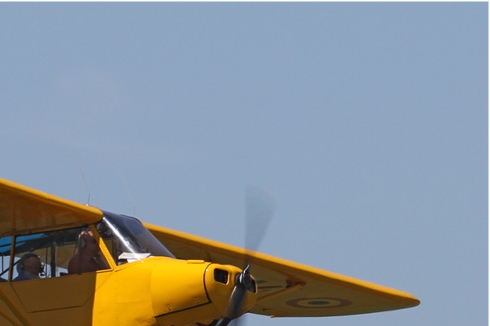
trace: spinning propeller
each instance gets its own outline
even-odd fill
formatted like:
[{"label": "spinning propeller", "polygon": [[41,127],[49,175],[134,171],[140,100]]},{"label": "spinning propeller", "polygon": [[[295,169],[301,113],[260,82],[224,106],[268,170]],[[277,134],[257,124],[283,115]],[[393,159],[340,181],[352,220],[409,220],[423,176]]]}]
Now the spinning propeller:
[{"label": "spinning propeller", "polygon": [[236,276],[234,289],[231,295],[225,315],[214,325],[217,326],[227,326],[233,320],[240,317],[243,303],[247,291],[256,292],[256,285],[250,273],[251,260],[250,252],[255,251],[262,240],[266,230],[275,210],[275,202],[269,195],[259,188],[254,186],[248,185],[246,189],[245,206],[245,246],[246,254],[244,267],[241,273]]}]

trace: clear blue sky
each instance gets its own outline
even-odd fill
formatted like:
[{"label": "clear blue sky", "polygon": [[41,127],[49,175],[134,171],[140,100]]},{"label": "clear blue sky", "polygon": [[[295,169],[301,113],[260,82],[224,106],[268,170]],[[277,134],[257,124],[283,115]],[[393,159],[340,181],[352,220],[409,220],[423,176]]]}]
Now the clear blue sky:
[{"label": "clear blue sky", "polygon": [[253,317],[247,320],[259,326],[315,325],[488,325],[488,3],[244,3],[175,3],[124,4],[0,3],[0,93],[1,177],[76,201],[91,204],[110,211],[137,215],[141,220],[240,246],[244,245],[244,194],[247,183],[264,188],[275,200],[278,208],[259,250],[272,255],[403,290],[417,296],[423,302],[419,307],[402,311],[336,318],[280,319]]}]

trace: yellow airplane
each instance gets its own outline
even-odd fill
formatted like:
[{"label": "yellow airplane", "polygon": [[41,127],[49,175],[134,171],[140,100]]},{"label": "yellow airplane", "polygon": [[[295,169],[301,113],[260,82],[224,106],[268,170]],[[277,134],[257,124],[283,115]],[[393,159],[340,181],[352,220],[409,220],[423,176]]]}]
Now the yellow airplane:
[{"label": "yellow airplane", "polygon": [[72,326],[81,325],[162,325],[225,326],[232,320],[247,312],[275,317],[335,316],[370,313],[407,308],[417,306],[421,301],[408,293],[292,262],[267,255],[142,222],[135,218],[112,213],[50,195],[0,178],[0,325],[68,325]]}]

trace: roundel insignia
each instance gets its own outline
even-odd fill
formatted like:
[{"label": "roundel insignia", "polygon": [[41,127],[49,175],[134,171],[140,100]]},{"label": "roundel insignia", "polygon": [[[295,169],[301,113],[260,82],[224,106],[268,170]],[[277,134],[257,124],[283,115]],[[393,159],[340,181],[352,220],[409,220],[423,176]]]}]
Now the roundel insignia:
[{"label": "roundel insignia", "polygon": [[303,298],[293,299],[286,302],[289,305],[297,308],[312,309],[337,308],[338,308],[350,305],[352,302],[348,300],[339,298],[325,297],[313,297],[309,298]]}]

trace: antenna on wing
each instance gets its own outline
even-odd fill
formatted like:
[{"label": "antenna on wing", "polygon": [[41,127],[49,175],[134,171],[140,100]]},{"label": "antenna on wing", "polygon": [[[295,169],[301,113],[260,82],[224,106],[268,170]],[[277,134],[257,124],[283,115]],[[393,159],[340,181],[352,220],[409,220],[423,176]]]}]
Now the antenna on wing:
[{"label": "antenna on wing", "polygon": [[135,215],[135,211],[136,209],[134,201],[134,197],[132,193],[128,184],[117,166],[115,162],[114,164],[115,168],[119,176],[120,177],[125,188],[128,196],[130,199],[133,206],[133,218]]},{"label": "antenna on wing", "polygon": [[80,164],[79,161],[77,154],[75,152],[75,156],[76,162],[83,180],[85,186],[88,194],[87,202],[86,205],[88,206],[90,203],[90,190],[84,174],[83,169],[82,169]]}]

